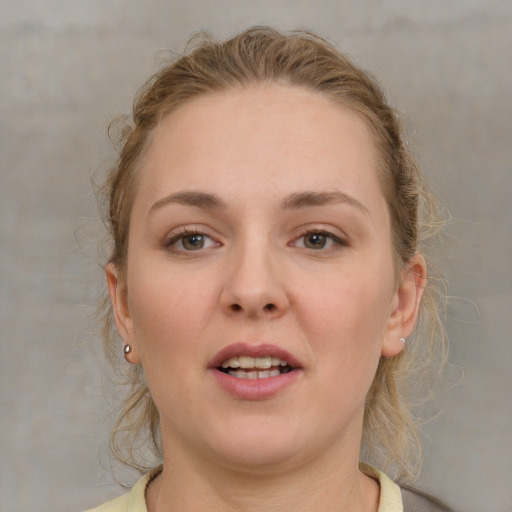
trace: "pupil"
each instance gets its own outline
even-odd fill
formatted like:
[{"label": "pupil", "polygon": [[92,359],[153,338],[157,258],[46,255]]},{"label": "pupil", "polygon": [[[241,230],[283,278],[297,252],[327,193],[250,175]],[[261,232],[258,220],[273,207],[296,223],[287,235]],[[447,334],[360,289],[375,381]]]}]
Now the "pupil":
[{"label": "pupil", "polygon": [[322,234],[312,234],[307,236],[305,241],[305,245],[310,248],[322,248],[325,246],[326,240],[326,236]]},{"label": "pupil", "polygon": [[202,248],[204,244],[204,240],[202,235],[196,234],[198,235],[192,235],[186,236],[183,240],[183,246],[187,249],[192,249],[190,250],[198,249]]}]

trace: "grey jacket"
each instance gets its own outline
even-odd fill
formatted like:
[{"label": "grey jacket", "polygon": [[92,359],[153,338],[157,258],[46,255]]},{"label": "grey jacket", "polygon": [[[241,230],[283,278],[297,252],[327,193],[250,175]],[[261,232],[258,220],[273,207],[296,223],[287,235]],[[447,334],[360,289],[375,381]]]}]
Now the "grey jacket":
[{"label": "grey jacket", "polygon": [[404,512],[453,512],[452,509],[440,501],[420,491],[406,487],[401,487],[402,497]]}]

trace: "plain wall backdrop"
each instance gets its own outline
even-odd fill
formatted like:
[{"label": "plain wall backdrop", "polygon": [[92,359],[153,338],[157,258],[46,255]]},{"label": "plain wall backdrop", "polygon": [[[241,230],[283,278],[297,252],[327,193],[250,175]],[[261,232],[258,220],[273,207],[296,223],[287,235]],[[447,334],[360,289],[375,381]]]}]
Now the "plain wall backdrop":
[{"label": "plain wall backdrop", "polygon": [[310,28],[329,38],[382,81],[391,101],[408,117],[412,140],[429,181],[451,213],[451,223],[445,231],[443,249],[451,299],[448,306],[451,353],[445,390],[430,409],[441,414],[426,425],[429,440],[423,487],[463,511],[510,512],[512,493],[510,478],[512,407],[512,350],[509,331],[512,301],[512,226],[510,198],[512,191],[512,3],[508,0],[258,0],[148,0],[144,2],[114,0],[3,0],[0,10],[0,240],[1,430],[0,511],[52,510],[57,512],[84,509],[122,493],[113,481],[105,455],[113,391],[102,381],[107,367],[101,355],[101,343],[91,320],[102,275],[97,263],[96,242],[101,231],[89,176],[113,157],[103,132],[108,119],[119,112],[129,112],[134,92],[157,66],[163,47],[180,52],[191,34],[204,28],[223,38],[253,24],[270,24],[280,29]]}]

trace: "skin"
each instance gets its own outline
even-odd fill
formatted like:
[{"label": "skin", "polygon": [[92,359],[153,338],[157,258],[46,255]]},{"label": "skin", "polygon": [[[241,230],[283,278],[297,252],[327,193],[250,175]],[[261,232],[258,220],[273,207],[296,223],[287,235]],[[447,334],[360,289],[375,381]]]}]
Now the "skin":
[{"label": "skin", "polygon": [[[201,97],[184,105],[160,122],[141,163],[141,177],[131,216],[127,265],[122,274],[111,264],[106,273],[120,336],[135,349],[126,357],[133,364],[141,363],[160,415],[164,456],[164,471],[148,488],[147,501],[149,512],[207,510],[269,510],[376,511],[378,506],[379,485],[357,469],[365,398],[381,356],[396,356],[404,347],[399,337],[407,337],[414,327],[421,295],[425,265],[421,255],[414,256],[399,277],[394,272],[389,213],[376,173],[378,157],[370,130],[358,116],[314,92],[286,86],[265,84]],[[219,350],[240,341],[250,344],[271,343],[289,351],[303,366],[295,382],[265,400],[241,400],[222,389],[207,367]],[[213,195],[223,204],[213,207],[208,201],[174,196],[190,192]],[[298,193],[307,199],[292,203]],[[200,244],[189,232],[201,234]]]}]

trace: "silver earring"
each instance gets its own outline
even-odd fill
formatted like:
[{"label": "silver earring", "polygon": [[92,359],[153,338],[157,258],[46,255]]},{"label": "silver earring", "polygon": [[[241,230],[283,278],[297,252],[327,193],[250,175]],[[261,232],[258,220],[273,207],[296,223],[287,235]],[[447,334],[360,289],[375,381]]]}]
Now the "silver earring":
[{"label": "silver earring", "polygon": [[127,355],[133,351],[133,349],[131,345],[130,344],[126,344],[125,346],[124,344],[123,351],[125,355]]},{"label": "silver earring", "polygon": [[405,344],[406,343],[406,339],[404,337],[400,337],[400,341]]}]

